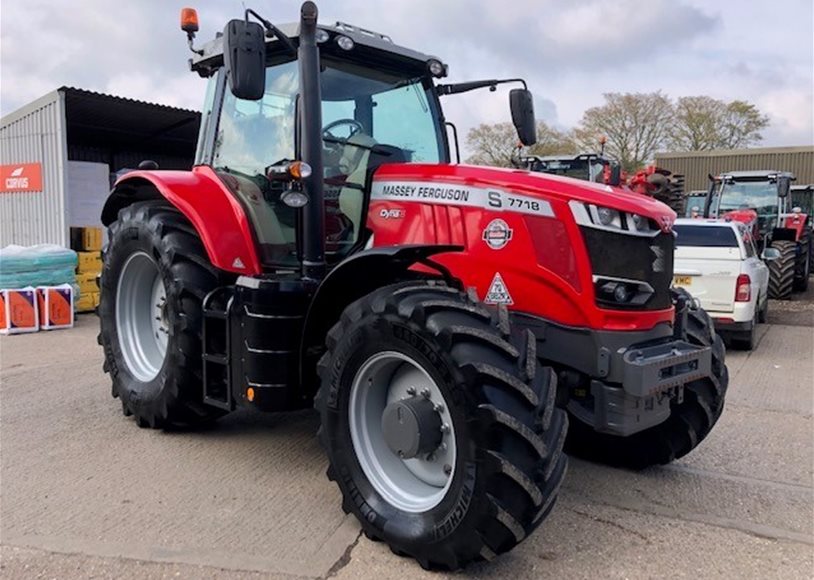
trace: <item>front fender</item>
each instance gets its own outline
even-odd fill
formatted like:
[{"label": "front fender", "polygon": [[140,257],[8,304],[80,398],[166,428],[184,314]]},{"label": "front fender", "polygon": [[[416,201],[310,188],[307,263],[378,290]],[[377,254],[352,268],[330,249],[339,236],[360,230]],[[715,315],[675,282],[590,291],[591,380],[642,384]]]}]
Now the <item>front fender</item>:
[{"label": "front fender", "polygon": [[[453,245],[407,245],[376,247],[359,252],[333,268],[317,289],[306,316],[301,353],[301,384],[308,388],[312,385],[315,365],[314,352],[322,347],[328,331],[338,320],[343,310],[352,302],[380,287],[408,279],[428,276],[420,272],[436,270],[438,278],[446,279],[448,283],[456,284],[444,267],[426,261],[429,257],[440,253],[461,251],[464,247]],[[421,271],[410,270],[416,264],[421,264]]]},{"label": "front fender", "polygon": [[242,207],[209,166],[196,166],[190,171],[135,171],[127,173],[117,181],[103,209],[102,221],[106,226],[115,221],[120,209],[135,202],[163,197],[175,207],[191,222],[201,239],[211,263],[219,269],[243,275],[257,275],[262,271],[254,240],[250,223]]}]

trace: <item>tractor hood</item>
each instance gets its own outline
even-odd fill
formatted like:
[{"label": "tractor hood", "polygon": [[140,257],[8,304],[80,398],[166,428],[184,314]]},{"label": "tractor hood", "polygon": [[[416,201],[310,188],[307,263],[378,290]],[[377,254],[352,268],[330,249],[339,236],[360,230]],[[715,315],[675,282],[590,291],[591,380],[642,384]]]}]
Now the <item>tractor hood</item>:
[{"label": "tractor hood", "polygon": [[[380,167],[374,175],[373,198],[430,202],[457,205],[481,205],[488,210],[502,209],[524,213],[536,213],[552,215],[555,207],[565,207],[571,201],[593,204],[647,217],[659,224],[664,231],[670,231],[677,214],[668,206],[648,196],[625,189],[571,178],[533,172],[525,170],[449,164],[387,164]],[[498,201],[500,194],[508,194],[510,202]],[[532,211],[533,207],[548,208],[539,212]]]}]

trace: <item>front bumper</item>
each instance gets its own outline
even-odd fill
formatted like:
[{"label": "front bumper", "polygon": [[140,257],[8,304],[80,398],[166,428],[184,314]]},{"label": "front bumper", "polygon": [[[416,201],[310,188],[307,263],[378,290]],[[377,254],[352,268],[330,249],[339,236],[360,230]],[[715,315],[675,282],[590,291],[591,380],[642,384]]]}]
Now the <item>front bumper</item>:
[{"label": "front bumper", "polygon": [[[563,369],[563,377],[572,378],[576,370],[579,385],[568,394],[567,409],[578,419],[593,426],[596,431],[623,436],[628,436],[663,422],[670,416],[671,401],[680,403],[683,399],[683,388],[688,383],[712,375],[712,348],[694,345],[674,335],[673,329],[665,324],[648,331],[614,332],[567,327],[524,315],[514,315],[513,323],[532,331],[537,339],[537,355],[548,363]],[[681,335],[678,328],[674,334]]]}]

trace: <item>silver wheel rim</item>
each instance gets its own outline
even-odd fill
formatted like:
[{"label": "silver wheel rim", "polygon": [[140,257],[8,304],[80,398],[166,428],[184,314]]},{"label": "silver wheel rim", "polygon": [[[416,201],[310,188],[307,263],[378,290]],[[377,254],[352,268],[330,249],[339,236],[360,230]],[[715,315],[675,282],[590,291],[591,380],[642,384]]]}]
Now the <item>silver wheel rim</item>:
[{"label": "silver wheel rim", "polygon": [[156,261],[145,252],[136,252],[129,257],[122,268],[116,291],[116,325],[119,343],[125,363],[131,375],[141,382],[148,382],[157,376],[163,364],[166,353],[169,333],[169,325],[167,319],[166,292]]},{"label": "silver wheel rim", "polygon": [[[353,380],[349,401],[349,421],[351,438],[356,456],[365,475],[379,494],[391,505],[403,511],[418,513],[427,511],[439,504],[449,490],[455,469],[456,453],[455,431],[447,403],[435,382],[421,365],[407,355],[393,351],[385,351],[372,356],[360,368]],[[423,396],[430,399],[441,419],[443,427],[442,443],[428,456],[404,459],[393,453],[386,443],[382,430],[382,417],[385,407],[395,401],[412,396]]]}]

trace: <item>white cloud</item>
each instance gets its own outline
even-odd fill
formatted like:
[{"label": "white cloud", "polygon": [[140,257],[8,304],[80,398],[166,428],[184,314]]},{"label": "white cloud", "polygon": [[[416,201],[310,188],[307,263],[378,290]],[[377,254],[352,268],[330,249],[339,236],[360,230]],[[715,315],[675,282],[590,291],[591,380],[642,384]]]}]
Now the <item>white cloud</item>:
[{"label": "white cloud", "polygon": [[[661,90],[673,97],[694,94],[752,101],[772,118],[772,127],[765,132],[767,146],[812,143],[812,93],[814,62],[812,51],[812,4],[810,0],[776,0],[770,4],[733,0],[585,0],[576,4],[550,0],[516,0],[510,3],[493,0],[404,0],[373,3],[368,0],[345,0],[341,3],[321,1],[322,22],[346,21],[389,34],[396,42],[442,57],[451,67],[451,81],[523,76],[535,93],[538,117],[561,127],[576,125],[585,109],[601,103],[603,92],[633,92]],[[203,97],[202,82],[188,71],[186,42],[178,26],[178,12],[187,1],[148,0],[126,3],[113,0],[3,0],[0,81],[0,112],[6,113],[64,84],[186,107],[198,107]],[[462,136],[477,123],[509,120],[507,90],[482,91],[444,98],[448,118],[457,123]],[[241,0],[202,0],[196,3],[203,26],[198,38],[205,41],[221,30],[227,19],[242,15]],[[292,21],[298,15],[298,0],[245,2],[276,22]]]}]

